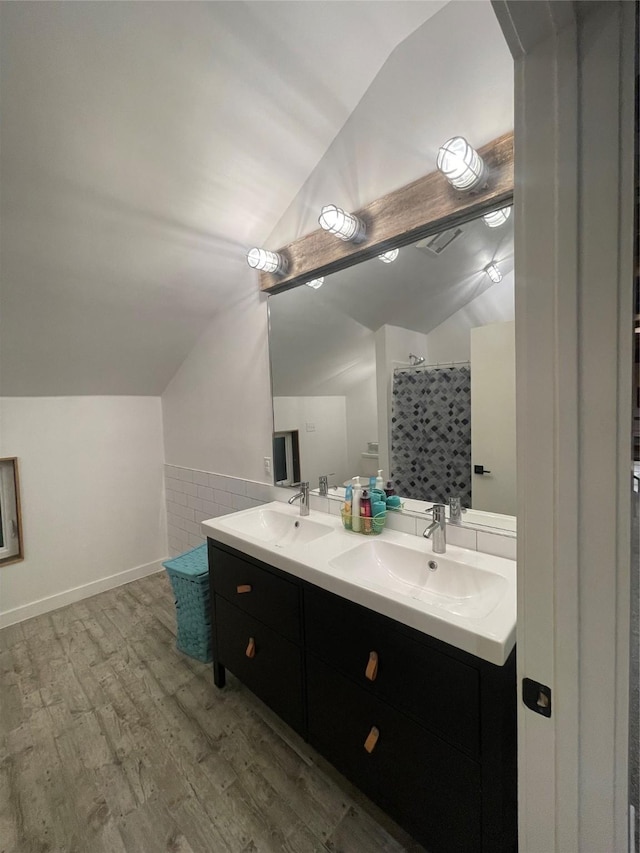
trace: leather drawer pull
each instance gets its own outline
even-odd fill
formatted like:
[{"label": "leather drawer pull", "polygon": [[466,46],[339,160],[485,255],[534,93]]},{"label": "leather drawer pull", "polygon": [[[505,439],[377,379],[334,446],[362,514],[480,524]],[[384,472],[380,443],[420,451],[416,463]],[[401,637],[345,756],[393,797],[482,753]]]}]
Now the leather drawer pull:
[{"label": "leather drawer pull", "polygon": [[371,729],[369,734],[366,739],[364,744],[364,748],[368,753],[372,753],[378,741],[379,737],[379,731],[377,727],[373,726]]},{"label": "leather drawer pull", "polygon": [[372,651],[369,656],[369,660],[365,671],[365,675],[367,679],[371,681],[375,681],[378,671],[378,655],[376,651]]},{"label": "leather drawer pull", "polygon": [[244,593],[248,593],[252,591],[252,588],[250,584],[242,584],[237,586],[237,593],[240,594]]},{"label": "leather drawer pull", "polygon": [[245,653],[248,658],[254,658],[256,652],[255,639],[252,637],[250,637]]}]

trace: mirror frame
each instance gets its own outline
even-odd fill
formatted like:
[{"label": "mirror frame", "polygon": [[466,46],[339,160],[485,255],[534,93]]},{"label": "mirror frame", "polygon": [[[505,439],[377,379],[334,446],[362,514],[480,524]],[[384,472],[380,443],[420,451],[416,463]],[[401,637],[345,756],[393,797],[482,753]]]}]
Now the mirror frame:
[{"label": "mirror frame", "polygon": [[361,243],[355,244],[338,239],[320,228],[276,251],[287,258],[288,268],[285,275],[260,273],[260,289],[268,294],[277,293],[301,285],[314,278],[331,274],[374,257],[393,248],[398,248],[476,218],[493,209],[513,204],[514,182],[513,132],[509,132],[478,149],[485,163],[485,183],[477,190],[466,192],[456,191],[445,177],[437,170],[374,201],[354,212],[366,225],[366,239]]},{"label": "mirror frame", "polygon": [[18,457],[5,457],[0,459],[0,463],[10,463],[13,470],[13,477],[15,493],[15,507],[17,531],[18,543],[18,549],[17,553],[0,559],[0,567],[19,562],[24,560],[24,544],[22,524],[19,475],[18,468]]}]

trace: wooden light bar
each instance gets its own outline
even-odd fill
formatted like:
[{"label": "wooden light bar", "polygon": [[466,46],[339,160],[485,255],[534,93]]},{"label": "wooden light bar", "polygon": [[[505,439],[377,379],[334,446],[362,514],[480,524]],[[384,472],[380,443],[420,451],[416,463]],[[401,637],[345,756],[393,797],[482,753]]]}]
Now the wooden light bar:
[{"label": "wooden light bar", "polygon": [[367,228],[365,242],[358,244],[343,242],[320,228],[277,251],[289,260],[287,275],[279,276],[264,272],[260,274],[260,289],[269,293],[276,293],[374,257],[390,249],[410,244],[430,234],[445,230],[500,206],[510,204],[513,198],[513,132],[508,132],[478,150],[486,165],[486,184],[477,190],[466,192],[455,190],[444,176],[437,170],[369,204],[353,213],[365,222]]}]

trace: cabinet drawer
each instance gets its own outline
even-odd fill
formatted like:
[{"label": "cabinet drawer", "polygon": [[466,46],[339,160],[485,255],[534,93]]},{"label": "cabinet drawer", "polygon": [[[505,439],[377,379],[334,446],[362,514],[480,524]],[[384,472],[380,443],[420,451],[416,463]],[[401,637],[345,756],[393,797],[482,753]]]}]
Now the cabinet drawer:
[{"label": "cabinet drawer", "polygon": [[[216,661],[223,665],[297,731],[303,731],[302,655],[299,647],[288,641],[260,622],[217,595],[215,601],[215,624],[214,629]],[[254,657],[247,656],[247,648],[253,639]]]},{"label": "cabinet drawer", "polygon": [[477,759],[480,752],[480,704],[479,671],[388,626],[379,615],[327,592],[311,587],[305,587],[305,609],[307,649],[358,684],[401,710],[450,743]]},{"label": "cabinet drawer", "polygon": [[247,613],[253,616],[294,642],[300,642],[300,595],[299,586],[264,569],[216,547],[209,543],[209,562],[212,587],[213,591]]},{"label": "cabinet drawer", "polygon": [[[410,719],[370,693],[357,686],[309,654],[307,660],[308,724],[310,742],[330,761],[429,849],[450,853],[477,853],[481,848],[481,790],[480,765],[424,730]],[[365,749],[365,742],[371,735],[372,726],[380,732],[371,753]]]}]

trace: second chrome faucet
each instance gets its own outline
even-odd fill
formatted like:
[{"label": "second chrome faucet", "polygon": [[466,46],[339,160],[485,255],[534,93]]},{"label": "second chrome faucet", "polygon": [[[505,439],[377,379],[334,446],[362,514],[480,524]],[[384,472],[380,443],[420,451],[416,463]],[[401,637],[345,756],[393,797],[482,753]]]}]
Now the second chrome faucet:
[{"label": "second chrome faucet", "polygon": [[433,513],[433,522],[424,530],[423,537],[432,539],[432,547],[433,553],[442,554],[446,552],[446,530],[445,507],[443,504],[435,504],[427,511]]},{"label": "second chrome faucet", "polygon": [[293,485],[300,487],[301,491],[292,496],[288,501],[289,504],[293,504],[297,499],[300,499],[300,516],[309,516],[309,482],[305,481]]}]

